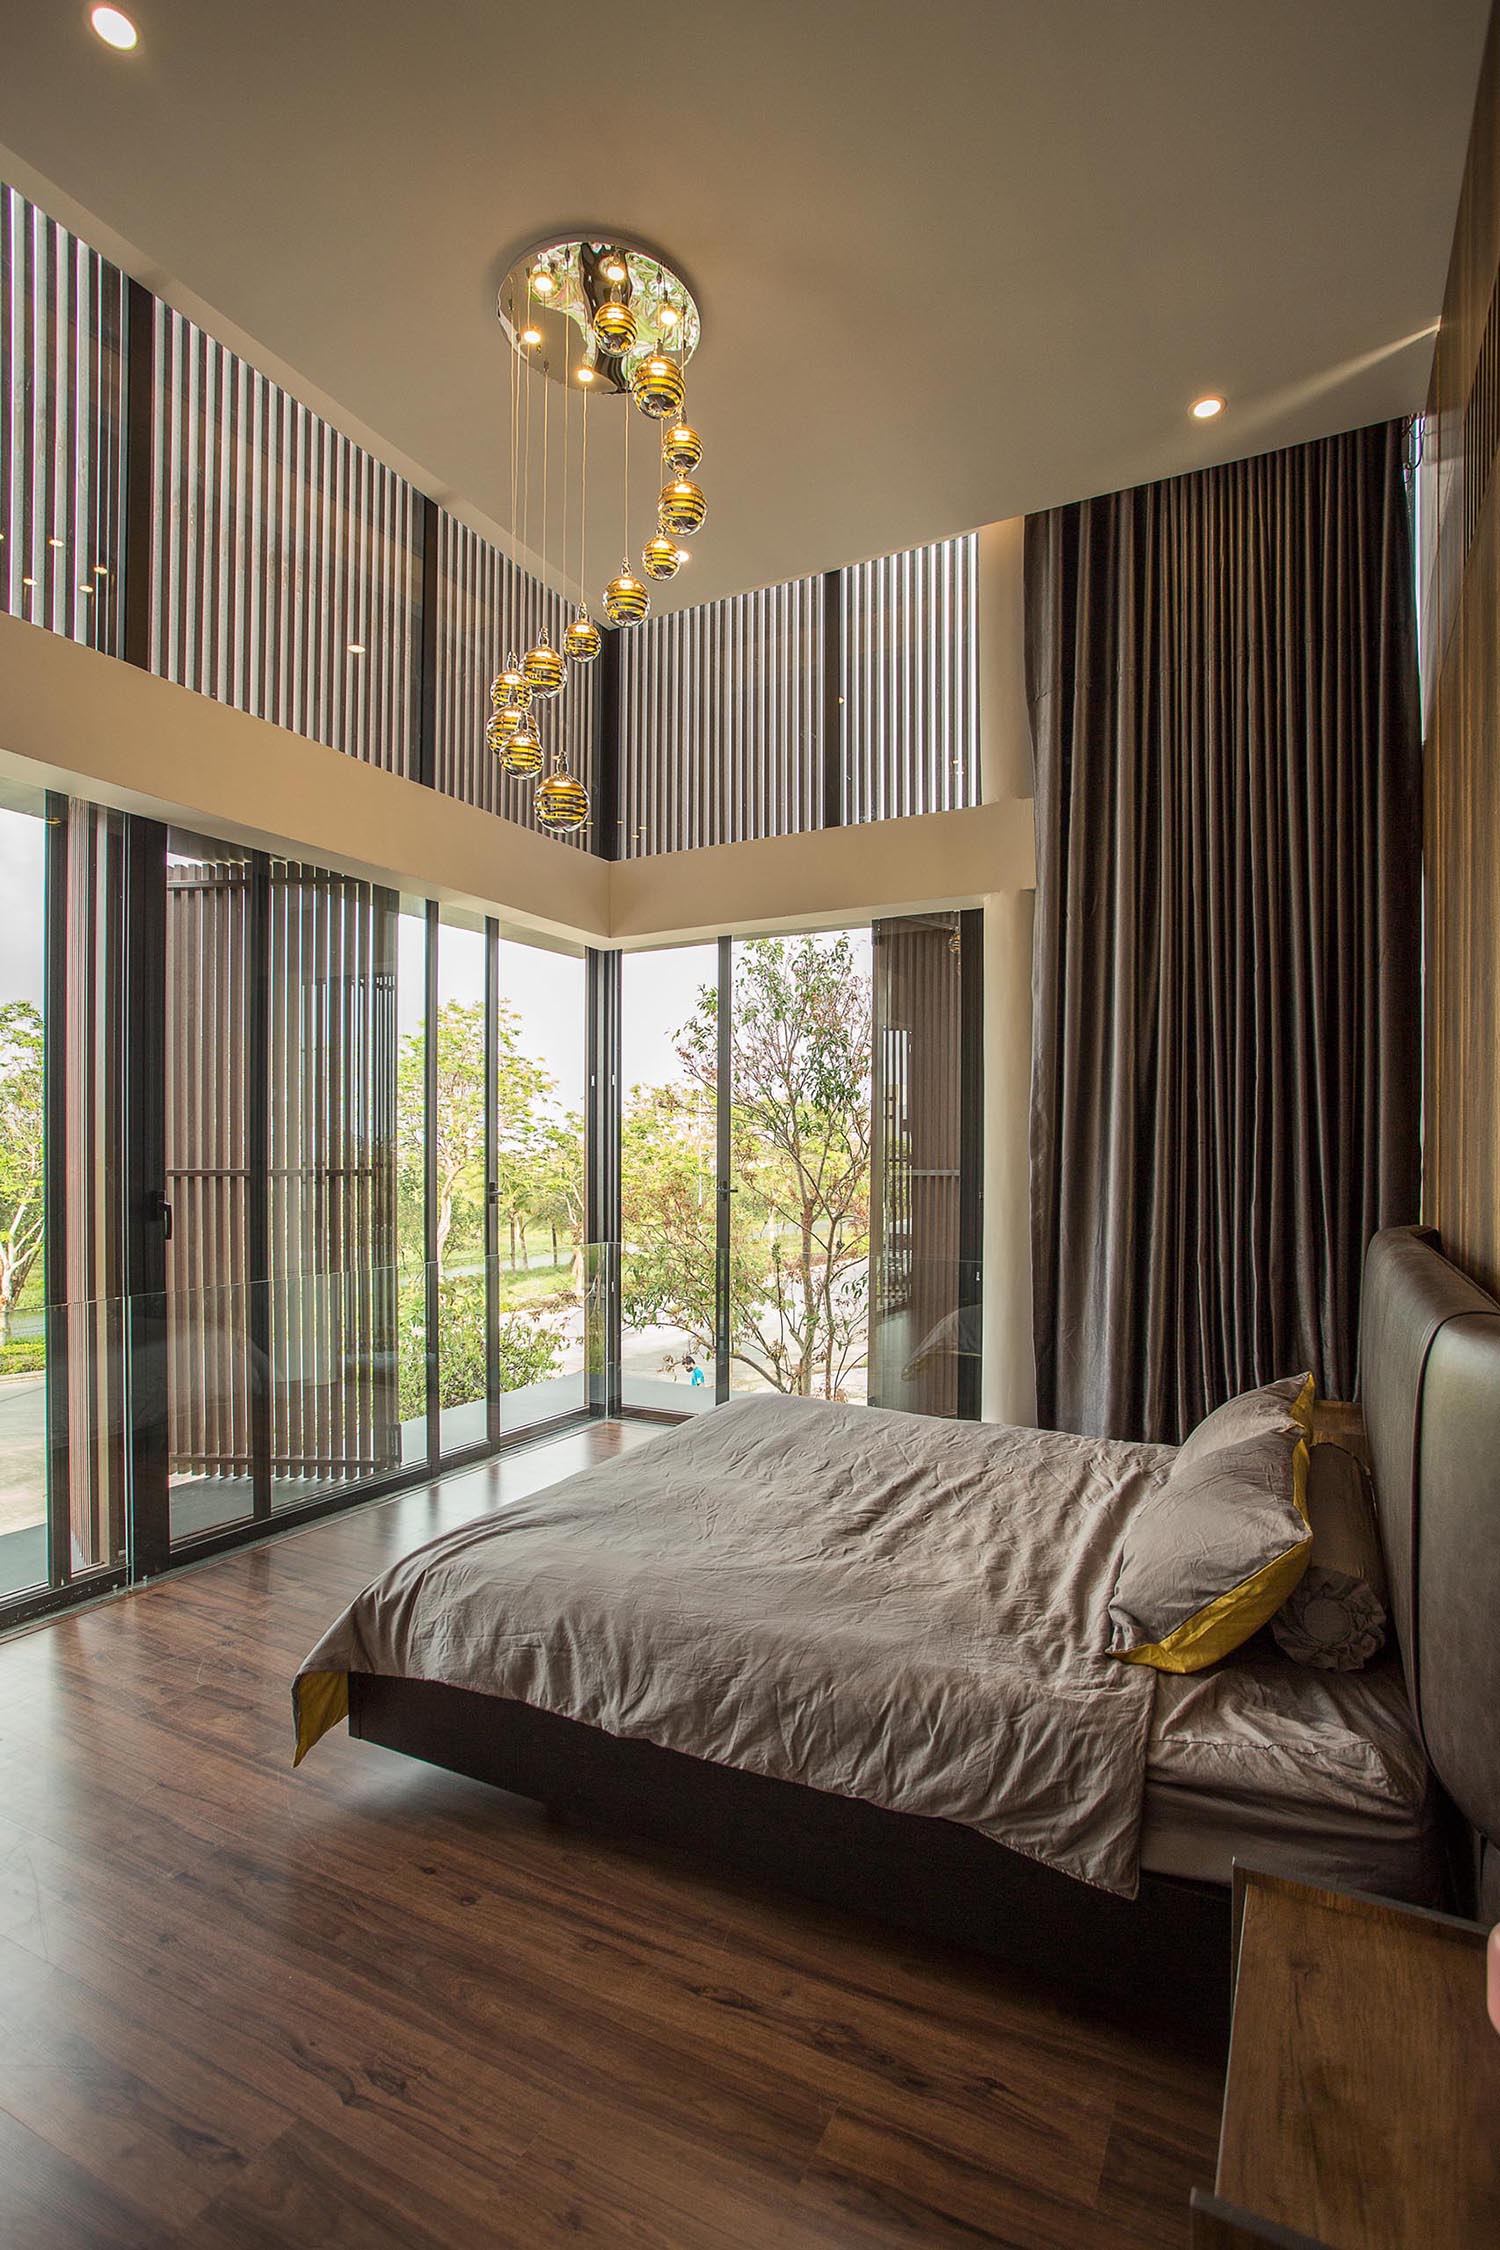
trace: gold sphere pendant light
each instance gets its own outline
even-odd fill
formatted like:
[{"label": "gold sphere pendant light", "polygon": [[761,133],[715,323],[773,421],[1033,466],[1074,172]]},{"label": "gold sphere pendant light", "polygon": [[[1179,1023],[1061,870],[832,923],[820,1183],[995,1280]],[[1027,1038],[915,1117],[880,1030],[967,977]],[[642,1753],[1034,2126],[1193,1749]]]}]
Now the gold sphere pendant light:
[{"label": "gold sphere pendant light", "polygon": [[650,600],[647,588],[626,569],[610,582],[605,591],[605,608],[612,622],[618,626],[628,627],[641,623],[649,614]]},{"label": "gold sphere pendant light", "polygon": [[[687,418],[686,369],[703,336],[699,308],[685,279],[648,248],[591,233],[541,241],[512,264],[499,292],[498,313],[511,345],[511,522],[520,588],[533,553],[544,599],[537,638],[518,661],[513,652],[492,683],[485,738],[508,774],[534,779],[537,826],[565,838],[590,820],[589,788],[571,770],[565,737],[543,747],[537,722],[541,709],[565,692],[571,668],[592,665],[604,649],[600,622],[628,630],[651,616],[651,585],[675,579],[688,556],[683,544],[706,522],[707,498],[693,478],[704,455],[703,439]],[[592,392],[621,401],[623,448],[621,565],[593,606],[589,600],[589,403]],[[661,471],[654,522],[642,546],[631,535],[630,433],[637,410],[658,424]],[[562,386],[560,563],[552,488],[551,384]],[[581,473],[572,514],[571,398],[581,392]],[[531,485],[539,470],[540,537]]]},{"label": "gold sphere pendant light", "polygon": [[533,690],[523,673],[511,663],[492,683],[490,692],[492,707],[496,712],[508,708],[523,713],[529,710],[533,699]]},{"label": "gold sphere pendant light", "polygon": [[543,761],[542,744],[528,722],[522,725],[511,737],[500,754],[502,766],[507,773],[519,777],[533,777],[540,771]]},{"label": "gold sphere pendant light", "polygon": [[565,685],[566,671],[563,657],[544,639],[527,652],[522,661],[522,671],[535,697],[547,699],[557,695]]},{"label": "gold sphere pendant light", "polygon": [[631,391],[636,404],[643,413],[655,419],[680,415],[685,397],[685,381],[677,363],[659,352],[651,354],[637,362],[630,376]]},{"label": "gold sphere pendant light", "polygon": [[617,358],[631,350],[637,341],[637,325],[635,317],[628,305],[611,299],[600,305],[594,315],[592,326],[593,335],[601,351],[612,358]]},{"label": "gold sphere pendant light", "polygon": [[681,557],[672,540],[660,534],[648,541],[642,551],[642,567],[648,576],[657,580],[668,580],[675,577],[680,567]]},{"label": "gold sphere pendant light", "polygon": [[538,785],[535,802],[538,821],[547,830],[560,834],[576,831],[587,821],[590,808],[589,795],[582,783],[574,778],[564,765],[559,764]]},{"label": "gold sphere pendant light", "polygon": [[686,476],[696,469],[703,457],[703,443],[698,431],[681,421],[663,433],[662,460],[665,469],[675,476]]},{"label": "gold sphere pendant light", "polygon": [[706,516],[706,499],[700,487],[688,479],[680,478],[662,489],[658,507],[658,521],[661,532],[679,537],[693,535],[701,528]]}]

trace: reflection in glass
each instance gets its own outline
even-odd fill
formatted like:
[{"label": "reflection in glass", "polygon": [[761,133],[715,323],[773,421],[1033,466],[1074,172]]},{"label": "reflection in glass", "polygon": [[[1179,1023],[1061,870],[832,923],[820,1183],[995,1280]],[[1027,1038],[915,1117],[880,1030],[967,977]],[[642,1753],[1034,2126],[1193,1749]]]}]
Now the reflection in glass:
[{"label": "reflection in glass", "polygon": [[622,1394],[625,1405],[682,1413],[711,1406],[715,1401],[717,947],[700,946],[627,954],[622,961],[621,1038],[621,1212]]}]

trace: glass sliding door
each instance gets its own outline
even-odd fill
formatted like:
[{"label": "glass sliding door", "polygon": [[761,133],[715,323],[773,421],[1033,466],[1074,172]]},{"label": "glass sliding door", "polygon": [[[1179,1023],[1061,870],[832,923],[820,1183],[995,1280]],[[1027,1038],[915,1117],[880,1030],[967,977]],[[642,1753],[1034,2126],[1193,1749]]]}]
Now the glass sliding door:
[{"label": "glass sliding door", "polygon": [[6,785],[0,800],[0,872],[4,880],[0,949],[0,1618],[86,1596],[122,1580],[126,1558],[127,1424],[121,1161],[127,1033],[124,944],[125,824],[123,817],[59,795],[42,796]]},{"label": "glass sliding door", "polygon": [[[871,1079],[871,986],[869,929],[735,941],[732,964],[728,1222],[729,1380],[732,1391],[765,1390],[851,1401],[866,1397],[869,1342]],[[697,1025],[688,1051],[702,1053],[708,1027]]]},{"label": "glass sliding door", "polygon": [[48,1501],[46,1219],[46,903],[48,831],[41,794],[5,787],[0,796],[0,1600],[48,1584]]},{"label": "glass sliding door", "polygon": [[621,1362],[623,1403],[628,1407],[681,1413],[713,1406],[716,1395],[718,1180],[718,946],[692,947],[626,954],[621,963]]},{"label": "glass sliding door", "polygon": [[981,1344],[979,1206],[982,1062],[980,1008],[981,914],[944,912],[878,922],[874,932],[875,1002],[871,1400],[879,1405],[943,1417],[978,1417]]},{"label": "glass sliding door", "polygon": [[395,1144],[396,1182],[395,1267],[400,1462],[410,1470],[429,1460],[429,1393],[436,1413],[435,1358],[429,1367],[429,1275],[427,1237],[427,1048],[429,913],[424,900],[402,897],[396,925],[396,1001]]},{"label": "glass sliding door", "polygon": [[488,1294],[486,1268],[487,1172],[486,1074],[488,949],[484,923],[443,908],[438,923],[433,1166],[428,1188],[433,1197],[432,1235],[436,1272],[440,1453],[447,1455],[485,1445],[488,1435]]},{"label": "glass sliding door", "polygon": [[581,956],[503,938],[498,943],[498,993],[496,1010],[494,1171],[498,1228],[495,1361],[502,1431],[515,1431],[587,1405],[584,1325],[586,1288],[584,1066],[585,965]]}]

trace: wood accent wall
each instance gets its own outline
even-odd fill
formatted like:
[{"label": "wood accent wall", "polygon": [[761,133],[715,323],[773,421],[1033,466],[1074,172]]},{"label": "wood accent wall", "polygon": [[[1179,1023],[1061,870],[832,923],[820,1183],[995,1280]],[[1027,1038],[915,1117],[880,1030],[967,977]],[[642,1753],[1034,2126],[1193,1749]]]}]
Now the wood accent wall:
[{"label": "wood accent wall", "polygon": [[1426,725],[1424,843],[1427,894],[1423,1211],[1457,1261],[1492,1291],[1500,1287],[1500,472],[1500,17],[1491,16],[1433,370],[1419,472],[1419,561]]}]

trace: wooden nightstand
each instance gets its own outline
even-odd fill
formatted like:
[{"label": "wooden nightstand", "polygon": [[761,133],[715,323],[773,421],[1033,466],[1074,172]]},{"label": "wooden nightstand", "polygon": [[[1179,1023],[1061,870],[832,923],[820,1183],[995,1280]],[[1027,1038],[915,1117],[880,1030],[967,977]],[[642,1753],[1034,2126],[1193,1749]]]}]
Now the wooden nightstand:
[{"label": "wooden nightstand", "polygon": [[1492,2250],[1500,2243],[1500,2042],[1485,2013],[1485,1931],[1476,1924],[1354,1893],[1332,1891],[1236,1866],[1234,1886],[1236,1968],[1233,2027],[1214,2197],[1192,2196],[1193,2250],[1240,2250],[1240,2246],[1317,2244],[1338,2250]]}]

